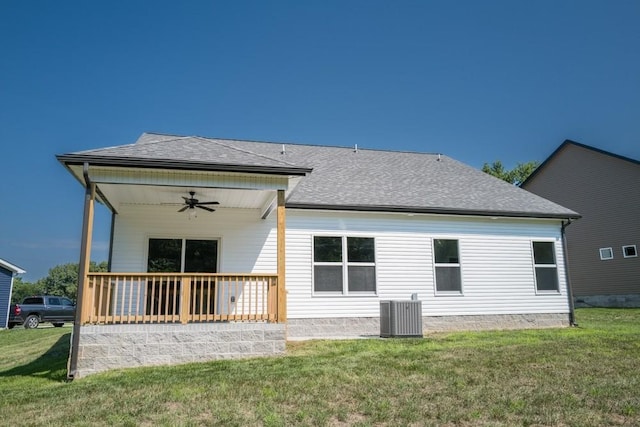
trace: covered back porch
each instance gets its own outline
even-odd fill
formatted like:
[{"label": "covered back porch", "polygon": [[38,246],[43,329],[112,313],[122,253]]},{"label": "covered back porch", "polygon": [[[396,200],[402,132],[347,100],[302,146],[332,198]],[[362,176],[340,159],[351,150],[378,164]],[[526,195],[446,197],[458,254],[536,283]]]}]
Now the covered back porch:
[{"label": "covered back porch", "polygon": [[[66,155],[57,157],[85,187],[77,308],[68,369],[70,379],[116,367],[182,362],[187,361],[269,354],[284,351],[286,314],[285,266],[285,197],[308,170],[292,167],[190,164],[156,162],[133,164],[130,160],[99,158],[83,155]],[[89,272],[96,201],[101,203],[112,212],[109,273]],[[162,268],[152,268],[151,241],[164,240],[181,241],[176,263],[165,263]],[[211,262],[189,264],[187,243],[199,239],[215,242],[215,259]],[[249,237],[257,229],[259,238]],[[234,229],[228,236],[224,235],[226,229]]]}]

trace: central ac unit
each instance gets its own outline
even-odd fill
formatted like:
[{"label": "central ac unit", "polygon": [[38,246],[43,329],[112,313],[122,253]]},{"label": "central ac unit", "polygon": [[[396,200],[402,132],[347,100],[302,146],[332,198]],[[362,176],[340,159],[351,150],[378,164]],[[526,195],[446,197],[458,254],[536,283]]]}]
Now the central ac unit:
[{"label": "central ac unit", "polygon": [[422,320],[422,314],[421,301],[414,300],[408,301],[380,301],[380,337],[423,337]]}]

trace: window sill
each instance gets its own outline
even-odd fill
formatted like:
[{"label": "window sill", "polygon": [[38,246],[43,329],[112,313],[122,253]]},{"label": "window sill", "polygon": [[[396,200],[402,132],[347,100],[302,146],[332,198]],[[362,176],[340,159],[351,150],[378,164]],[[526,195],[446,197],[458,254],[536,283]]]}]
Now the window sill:
[{"label": "window sill", "polygon": [[446,297],[455,296],[462,297],[465,295],[460,291],[436,291],[434,295],[437,297]]},{"label": "window sill", "polygon": [[311,296],[316,298],[318,297],[322,298],[327,297],[335,298],[339,297],[343,298],[354,297],[361,298],[365,297],[369,298],[374,297],[378,297],[378,293],[368,292],[357,292],[345,294],[346,293],[328,292],[314,292]]},{"label": "window sill", "polygon": [[558,290],[536,290],[536,295],[561,295],[561,292]]}]

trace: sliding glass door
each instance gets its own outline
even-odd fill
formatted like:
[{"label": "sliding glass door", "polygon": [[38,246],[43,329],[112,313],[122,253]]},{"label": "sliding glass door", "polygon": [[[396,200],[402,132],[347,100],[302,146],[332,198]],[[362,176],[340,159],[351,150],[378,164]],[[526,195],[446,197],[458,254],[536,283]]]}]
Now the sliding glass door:
[{"label": "sliding glass door", "polygon": [[175,273],[182,272],[213,273],[217,273],[218,244],[218,240],[174,239],[150,238],[149,243],[147,270],[149,272]]},{"label": "sliding glass door", "polygon": [[[218,241],[202,239],[179,239],[149,238],[147,271],[151,273],[216,273],[218,264]],[[159,281],[152,280],[147,283],[147,314],[156,315],[171,315],[178,314],[180,303],[180,296],[181,284],[180,279]],[[200,311],[200,307],[207,307],[206,311],[212,311],[216,305],[215,297],[216,291],[210,286],[204,286],[197,281],[191,284],[192,294],[195,310]]]}]

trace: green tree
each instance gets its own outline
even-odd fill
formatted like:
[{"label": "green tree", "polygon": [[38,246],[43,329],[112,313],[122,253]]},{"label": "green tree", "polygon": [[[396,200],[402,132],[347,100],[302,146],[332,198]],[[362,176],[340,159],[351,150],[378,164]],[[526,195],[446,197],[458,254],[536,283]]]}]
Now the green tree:
[{"label": "green tree", "polygon": [[531,175],[540,164],[536,161],[531,161],[524,163],[518,163],[513,169],[509,170],[505,169],[501,161],[497,160],[491,164],[485,163],[483,164],[482,171],[493,176],[515,185],[519,185],[527,179],[527,177]]},{"label": "green tree", "polygon": [[[78,283],[78,278],[79,264],[75,263],[68,263],[56,266],[50,269],[47,277],[38,281],[37,284],[42,287],[46,294],[55,295],[66,296],[73,300],[76,299]],[[90,271],[95,272],[102,272],[107,271],[107,262],[105,261],[98,264],[91,260],[90,267]]]},{"label": "green tree", "polygon": [[33,295],[41,295],[44,291],[40,283],[36,283],[24,282],[21,277],[15,277],[13,283],[13,287],[11,299],[11,304],[20,303],[25,297]]}]

